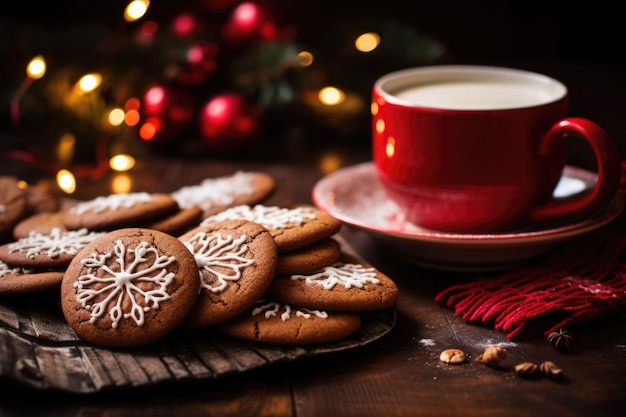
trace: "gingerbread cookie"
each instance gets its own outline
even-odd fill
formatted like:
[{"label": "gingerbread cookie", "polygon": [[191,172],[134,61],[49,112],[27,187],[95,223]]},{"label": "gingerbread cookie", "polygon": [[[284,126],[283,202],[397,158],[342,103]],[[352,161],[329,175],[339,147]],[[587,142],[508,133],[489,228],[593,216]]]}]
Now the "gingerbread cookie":
[{"label": "gingerbread cookie", "polygon": [[260,172],[252,172],[238,171],[232,175],[215,178],[208,178],[195,185],[186,186],[172,192],[172,196],[178,203],[181,208],[200,207],[203,211],[203,218],[231,207],[244,204],[251,205],[259,203],[268,198],[275,190],[276,184],[274,179],[267,174]]},{"label": "gingerbread cookie", "polygon": [[9,176],[0,176],[0,240],[4,240],[12,236],[12,227],[28,213],[28,206],[26,193],[23,189],[19,187],[19,182],[16,178]]},{"label": "gingerbread cookie", "polygon": [[386,309],[394,306],[399,295],[399,291],[394,281],[373,267],[348,254],[342,254],[340,261],[332,265],[323,268],[313,273],[275,277],[265,296],[278,302],[312,308],[341,311],[370,311]]},{"label": "gingerbread cookie", "polygon": [[14,267],[8,265],[0,260],[0,294],[9,295],[27,294],[54,290],[58,290],[64,276],[64,270],[55,271],[53,270],[35,270],[30,268]]},{"label": "gingerbread cookie", "polygon": [[50,234],[54,228],[58,229],[62,232],[66,232],[68,230],[65,226],[65,217],[68,211],[62,210],[57,211],[43,211],[35,213],[19,221],[13,228],[13,236],[15,240],[28,237],[33,232],[44,234]]},{"label": "gingerbread cookie", "polygon": [[147,224],[143,227],[157,230],[176,236],[185,232],[194,227],[198,226],[202,219],[202,210],[198,207],[190,207],[188,208],[181,209],[176,212],[161,218],[155,220]]},{"label": "gingerbread cookie", "polygon": [[95,240],[81,250],[68,267],[61,285],[61,307],[68,324],[81,338],[95,345],[107,347],[135,347],[149,344],[169,334],[183,322],[197,298],[200,286],[196,262],[193,256],[182,242],[173,236],[155,230],[136,228],[126,228],[109,232]]},{"label": "gingerbread cookie", "polygon": [[346,312],[329,312],[292,306],[261,299],[250,312],[218,327],[219,331],[233,338],[249,341],[271,344],[288,345],[308,345],[335,342],[355,334],[361,326],[361,318],[358,313]]},{"label": "gingerbread cookie", "polygon": [[288,252],[281,252],[278,257],[278,261],[276,269],[276,275],[302,274],[312,272],[336,262],[341,255],[341,248],[339,242],[332,238],[326,238],[305,247]]},{"label": "gingerbread cookie", "polygon": [[41,269],[66,267],[80,250],[97,238],[104,234],[104,232],[91,232],[86,229],[81,229],[74,231],[63,231],[55,227],[50,233],[44,234],[36,232],[32,232],[26,237],[0,246],[0,260],[5,262],[10,265]]},{"label": "gingerbread cookie", "polygon": [[287,208],[257,204],[256,206],[242,205],[227,209],[217,214],[205,218],[201,224],[206,224],[213,221],[236,219],[244,219],[258,223],[266,227],[275,239],[279,252],[285,252],[298,249],[332,236],[340,231],[342,225],[341,221],[324,212],[314,208],[306,206],[291,208]]},{"label": "gingerbread cookie", "polygon": [[277,260],[277,250],[274,240],[268,231],[259,224],[243,220],[232,220],[212,223],[192,230],[179,238],[195,256],[200,273],[201,291],[192,311],[185,322],[187,327],[209,327],[226,321],[249,309],[263,294],[269,286],[273,278]]},{"label": "gingerbread cookie", "polygon": [[155,194],[144,192],[113,194],[106,196],[101,196],[91,200],[80,202],[69,208],[64,223],[68,230],[76,230],[82,228],[93,230],[112,230],[116,228],[135,226],[146,223],[146,221],[154,219],[176,212],[179,208],[175,200],[167,194]]}]

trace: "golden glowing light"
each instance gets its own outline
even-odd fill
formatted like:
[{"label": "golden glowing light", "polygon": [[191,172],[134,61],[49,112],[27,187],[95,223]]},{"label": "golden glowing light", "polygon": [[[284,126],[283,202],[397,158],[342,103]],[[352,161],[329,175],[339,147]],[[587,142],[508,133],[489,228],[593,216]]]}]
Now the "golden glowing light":
[{"label": "golden glowing light", "polygon": [[341,156],[336,153],[330,152],[322,155],[320,159],[319,164],[320,169],[323,174],[328,174],[338,170],[342,165],[342,160]]},{"label": "golden glowing light", "polygon": [[74,135],[68,132],[63,134],[59,139],[57,147],[57,159],[62,162],[68,162],[72,160],[74,153],[76,139]]},{"label": "golden glowing light", "polygon": [[125,115],[125,122],[128,126],[132,127],[138,124],[140,120],[140,115],[138,111],[136,110],[128,110]]},{"label": "golden glowing light", "polygon": [[118,154],[109,159],[109,163],[110,167],[115,171],[122,172],[127,171],[133,168],[135,164],[135,160],[132,156],[125,154]]},{"label": "golden glowing light", "polygon": [[341,90],[337,88],[333,87],[324,87],[319,91],[318,96],[319,99],[323,104],[331,106],[333,105],[337,105],[344,101],[345,97],[345,93]]},{"label": "golden glowing light", "polygon": [[118,126],[122,124],[124,122],[125,118],[125,113],[123,109],[119,108],[115,108],[110,111],[108,117],[108,121],[110,125],[114,126]]},{"label": "golden glowing light", "polygon": [[31,60],[27,66],[26,71],[29,78],[34,79],[40,79],[45,74],[46,70],[46,63],[44,57],[41,55],[37,55]]},{"label": "golden glowing light", "polygon": [[355,44],[356,49],[362,52],[370,52],[375,49],[376,49],[380,42],[380,37],[377,33],[369,32],[370,33],[365,33],[361,35],[356,39]]},{"label": "golden glowing light", "polygon": [[28,183],[26,181],[22,180],[18,180],[17,184],[18,188],[22,189],[24,190],[28,188]]},{"label": "golden glowing light", "polygon": [[58,171],[56,176],[56,180],[59,187],[62,191],[68,194],[74,193],[76,189],[76,181],[74,175],[68,170],[63,169]]},{"label": "golden glowing light", "polygon": [[123,194],[128,193],[132,191],[132,179],[128,174],[124,173],[118,173],[113,177],[111,185],[112,193],[117,194]]},{"label": "golden glowing light", "polygon": [[74,88],[77,93],[82,95],[92,91],[99,87],[102,81],[102,76],[97,73],[91,73],[87,74],[80,78]]},{"label": "golden glowing light", "polygon": [[309,66],[313,63],[314,59],[313,55],[311,52],[307,51],[302,51],[297,54],[297,55],[296,59],[298,64],[299,65],[303,67]]},{"label": "golden glowing light", "polygon": [[385,151],[388,158],[392,158],[395,154],[395,138],[391,137],[389,137],[386,144]]},{"label": "golden glowing light", "polygon": [[124,19],[128,22],[132,22],[137,20],[144,16],[150,4],[149,0],[134,0],[129,3],[125,9],[124,14]]}]

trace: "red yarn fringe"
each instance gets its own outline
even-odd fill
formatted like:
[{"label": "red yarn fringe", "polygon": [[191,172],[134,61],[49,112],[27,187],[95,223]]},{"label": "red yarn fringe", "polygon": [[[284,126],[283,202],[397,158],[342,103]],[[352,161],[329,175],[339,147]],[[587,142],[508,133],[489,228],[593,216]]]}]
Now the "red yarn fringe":
[{"label": "red yarn fringe", "polygon": [[456,315],[471,323],[480,322],[484,323],[493,322],[495,329],[504,332],[509,340],[518,336],[530,319],[549,314],[564,318],[545,331],[545,335],[560,328],[584,323],[603,317],[607,317],[626,310],[626,236],[621,235],[602,242],[587,242],[573,251],[564,251],[558,254],[545,263],[514,270],[492,278],[482,278],[478,280],[452,286],[438,293],[435,298],[437,302],[453,310]]}]

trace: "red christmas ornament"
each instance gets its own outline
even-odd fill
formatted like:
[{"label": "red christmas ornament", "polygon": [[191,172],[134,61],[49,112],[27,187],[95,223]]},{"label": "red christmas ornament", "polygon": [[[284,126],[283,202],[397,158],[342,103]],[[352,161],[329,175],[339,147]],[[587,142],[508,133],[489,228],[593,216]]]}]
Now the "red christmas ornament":
[{"label": "red christmas ornament", "polygon": [[241,146],[249,142],[257,131],[260,113],[255,106],[249,104],[239,93],[227,92],[215,96],[203,105],[199,115],[199,119],[200,129],[206,143],[209,148],[219,150],[232,150]]},{"label": "red christmas ornament", "polygon": [[266,39],[271,39],[275,37],[277,32],[275,24],[268,19],[264,10],[257,4],[253,2],[243,2],[235,8],[223,28],[223,34],[226,40],[233,42],[243,42],[253,40],[257,38]]},{"label": "red christmas ornament", "polygon": [[[163,142],[168,141],[173,137],[188,127],[194,118],[195,110],[195,102],[191,94],[186,89],[156,85],[148,89],[144,95],[142,110],[143,115],[142,119],[151,124],[150,128],[140,129],[141,138],[147,141]],[[148,131],[152,133],[144,133]]]}]

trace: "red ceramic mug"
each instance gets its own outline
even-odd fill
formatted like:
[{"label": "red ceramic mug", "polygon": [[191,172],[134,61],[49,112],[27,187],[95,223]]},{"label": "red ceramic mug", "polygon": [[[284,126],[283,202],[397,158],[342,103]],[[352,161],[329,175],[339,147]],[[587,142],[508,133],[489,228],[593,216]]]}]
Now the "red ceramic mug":
[{"label": "red ceramic mug", "polygon": [[[443,65],[413,68],[390,73],[378,79],[373,86],[372,116],[373,156],[379,179],[387,193],[405,213],[407,220],[421,227],[451,233],[493,233],[509,231],[533,223],[588,214],[606,205],[618,191],[621,167],[617,147],[600,126],[587,119],[568,116],[568,90],[561,82],[541,74],[511,68]],[[598,182],[590,193],[562,200],[553,199],[552,193],[562,174],[566,161],[568,135],[576,135],[586,140],[593,150],[598,164]]]}]

